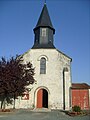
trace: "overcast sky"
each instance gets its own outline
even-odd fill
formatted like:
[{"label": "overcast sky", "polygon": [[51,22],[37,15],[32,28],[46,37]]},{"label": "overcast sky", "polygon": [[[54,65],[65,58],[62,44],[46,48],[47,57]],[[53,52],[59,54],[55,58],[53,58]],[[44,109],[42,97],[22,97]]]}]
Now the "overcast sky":
[{"label": "overcast sky", "polygon": [[[54,37],[54,43],[57,49],[58,49],[66,54],[72,58],[72,82],[78,82],[86,83],[90,84],[90,32],[90,17],[90,1],[88,0],[47,0],[47,5],[50,17],[54,27],[56,31]],[[33,28],[35,27],[44,4],[44,0],[0,0],[0,59],[3,55],[7,58],[11,58],[9,57],[14,56],[17,54],[22,54],[28,50],[33,46],[34,38]]]}]

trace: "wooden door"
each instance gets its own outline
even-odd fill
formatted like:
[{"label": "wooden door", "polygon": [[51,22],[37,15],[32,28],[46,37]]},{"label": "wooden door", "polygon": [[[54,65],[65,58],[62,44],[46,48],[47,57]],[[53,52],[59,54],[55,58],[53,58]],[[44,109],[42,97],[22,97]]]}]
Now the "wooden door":
[{"label": "wooden door", "polygon": [[43,90],[41,88],[37,93],[37,108],[42,108],[43,106]]}]

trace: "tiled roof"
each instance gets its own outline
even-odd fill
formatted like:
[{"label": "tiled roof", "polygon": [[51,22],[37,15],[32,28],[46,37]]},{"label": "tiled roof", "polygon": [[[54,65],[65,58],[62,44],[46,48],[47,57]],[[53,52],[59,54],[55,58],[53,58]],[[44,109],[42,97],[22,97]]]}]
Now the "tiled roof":
[{"label": "tiled roof", "polygon": [[90,85],[89,85],[85,83],[72,83],[72,89],[90,89]]}]

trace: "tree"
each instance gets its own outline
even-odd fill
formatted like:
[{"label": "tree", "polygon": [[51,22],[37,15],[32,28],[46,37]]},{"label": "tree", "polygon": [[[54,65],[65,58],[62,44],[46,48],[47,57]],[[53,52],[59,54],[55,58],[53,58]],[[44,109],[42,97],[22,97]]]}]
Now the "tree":
[{"label": "tree", "polygon": [[23,92],[25,92],[26,88],[29,84],[33,84],[35,81],[34,76],[35,72],[34,74],[34,69],[31,63],[29,62],[26,64],[23,63],[22,57],[17,56],[15,57],[16,58],[12,57],[8,60],[6,60],[6,59],[2,57],[2,59],[0,61],[0,88],[1,108],[3,107],[5,110],[5,102],[10,103],[12,103],[12,97],[14,100],[14,109],[15,107],[15,100],[18,96],[22,95]]}]

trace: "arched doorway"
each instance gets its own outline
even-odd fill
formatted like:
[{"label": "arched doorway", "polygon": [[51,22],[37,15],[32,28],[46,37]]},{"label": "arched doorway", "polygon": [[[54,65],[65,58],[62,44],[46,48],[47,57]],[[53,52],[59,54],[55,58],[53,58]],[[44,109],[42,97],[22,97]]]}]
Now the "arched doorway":
[{"label": "arched doorway", "polygon": [[48,94],[47,90],[43,89],[39,89],[37,93],[37,108],[44,108],[42,107],[47,108],[48,108]]}]

